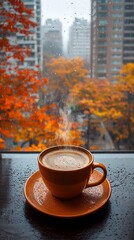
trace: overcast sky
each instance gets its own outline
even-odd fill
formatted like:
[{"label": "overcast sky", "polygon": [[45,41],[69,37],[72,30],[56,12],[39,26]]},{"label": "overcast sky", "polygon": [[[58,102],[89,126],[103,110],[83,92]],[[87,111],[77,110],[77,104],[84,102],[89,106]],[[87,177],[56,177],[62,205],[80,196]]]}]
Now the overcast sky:
[{"label": "overcast sky", "polygon": [[74,17],[85,18],[89,20],[90,20],[90,0],[41,0],[42,8],[42,24],[44,25],[45,20],[48,18],[52,18],[52,19],[56,18],[60,18],[64,23],[69,24],[73,22]]},{"label": "overcast sky", "polygon": [[55,19],[57,18],[60,19],[63,25],[63,31],[64,43],[65,45],[68,39],[68,33],[69,27],[72,23],[75,17],[87,19],[89,22],[90,20],[90,8],[91,0],[41,0],[42,11],[41,15],[42,19],[42,25],[44,25],[46,19],[50,18]]}]

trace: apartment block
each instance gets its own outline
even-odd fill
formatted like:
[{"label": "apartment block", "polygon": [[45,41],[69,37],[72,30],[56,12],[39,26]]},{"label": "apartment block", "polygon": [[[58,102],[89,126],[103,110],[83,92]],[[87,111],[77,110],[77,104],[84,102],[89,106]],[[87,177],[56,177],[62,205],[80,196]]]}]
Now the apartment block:
[{"label": "apartment block", "polygon": [[51,55],[55,57],[59,57],[59,56],[63,55],[63,46],[62,29],[62,24],[59,19],[47,19],[43,27],[43,52],[47,54]]},{"label": "apartment block", "polygon": [[109,79],[113,82],[115,82],[122,66],[122,65],[130,62],[134,62],[134,45],[133,47],[134,39],[134,0],[92,0],[91,3],[91,77],[102,79]]},{"label": "apartment block", "polygon": [[69,35],[68,52],[68,57],[72,58],[76,57],[80,57],[84,59],[85,61],[89,62],[90,58],[90,27],[89,23],[86,19],[82,19],[76,18],[75,19],[72,25],[69,30]]},{"label": "apartment block", "polygon": [[27,36],[23,35],[24,34],[17,33],[16,38],[17,36],[17,42],[19,46],[23,47],[27,47],[30,49],[31,53],[29,57],[26,57],[24,63],[19,62],[19,68],[22,69],[29,68],[35,70],[37,65],[38,66],[40,67],[40,70],[42,70],[42,58],[43,60],[42,51],[41,32],[41,0],[23,0],[25,7],[32,9],[33,9],[34,15],[32,19],[30,19],[37,23],[37,27],[33,28],[31,26],[30,32],[31,30],[31,34]]},{"label": "apartment block", "polygon": [[[13,33],[8,34],[7,38],[9,39],[10,43],[14,45],[18,45],[23,48],[27,47],[30,51],[30,56],[26,57],[25,56],[25,61],[23,62],[13,59],[8,60],[12,63],[12,66],[19,66],[20,69],[23,69],[28,68],[34,70],[35,70],[37,65],[38,65],[40,70],[42,69],[42,52],[41,33],[41,1],[39,0],[23,0],[25,7],[32,9],[34,14],[30,21],[32,21],[37,23],[37,27],[34,28],[32,27],[29,29],[31,33],[28,35],[27,36],[21,33],[18,33],[18,32],[11,34]],[[3,4],[3,9],[12,11],[12,6],[8,4],[9,3],[5,1]],[[17,22],[17,26],[21,28],[21,24]],[[3,20],[4,22],[4,18],[3,16],[0,18],[2,23]],[[0,52],[0,57],[2,57],[4,53]]]},{"label": "apartment block", "polygon": [[123,43],[123,64],[130,62],[134,63],[134,0],[125,0],[124,5],[124,26]]}]

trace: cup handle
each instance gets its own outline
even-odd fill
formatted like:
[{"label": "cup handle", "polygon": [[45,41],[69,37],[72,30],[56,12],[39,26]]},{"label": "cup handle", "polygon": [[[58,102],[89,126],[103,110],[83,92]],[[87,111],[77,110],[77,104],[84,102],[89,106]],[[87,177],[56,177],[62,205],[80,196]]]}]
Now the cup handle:
[{"label": "cup handle", "polygon": [[102,183],[106,178],[107,174],[107,170],[105,166],[101,163],[93,163],[92,168],[93,171],[95,168],[101,168],[103,171],[102,177],[97,181],[93,182],[89,183],[91,182],[88,182],[85,188],[96,186]]}]

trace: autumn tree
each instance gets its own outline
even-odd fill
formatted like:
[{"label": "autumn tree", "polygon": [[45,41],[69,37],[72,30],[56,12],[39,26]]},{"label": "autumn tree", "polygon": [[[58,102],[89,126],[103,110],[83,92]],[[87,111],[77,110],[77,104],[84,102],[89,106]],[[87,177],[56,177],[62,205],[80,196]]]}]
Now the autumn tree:
[{"label": "autumn tree", "polygon": [[30,49],[20,47],[16,42],[13,37],[17,34],[15,33],[20,33],[26,35],[31,34],[30,27],[35,28],[37,25],[37,23],[30,20],[33,17],[34,13],[32,9],[26,8],[22,0],[7,0],[5,1],[0,1],[0,13],[2,21],[1,20],[0,27],[0,31],[1,35],[0,40],[0,49],[1,53],[0,55],[2,60],[1,63],[2,66],[6,64],[10,64],[11,66],[9,59],[14,58],[12,59],[17,59],[21,61],[24,61],[24,57],[30,54]]},{"label": "autumn tree", "polygon": [[16,74],[9,75],[5,72],[0,79],[0,92],[1,96],[0,101],[1,122],[0,127],[1,138],[4,140],[8,138],[12,138],[16,144],[17,150],[23,149],[27,146],[38,145],[38,143],[43,144],[44,142],[44,147],[47,146],[47,142],[49,131],[53,137],[55,130],[56,122],[56,118],[54,121],[54,116],[47,114],[48,111],[51,107],[51,113],[56,106],[43,106],[41,109],[37,104],[39,100],[39,92],[42,87],[46,84],[47,79],[40,78],[39,82],[39,72],[35,71],[30,71],[26,69],[22,71],[16,68]]},{"label": "autumn tree", "polygon": [[119,150],[121,143],[124,149],[133,149],[134,124],[134,93],[133,89],[134,83],[134,64],[127,64],[123,66],[123,67],[117,79],[116,84],[112,84],[109,80],[101,80],[86,78],[84,82],[80,84],[77,84],[72,88],[71,95],[74,100],[74,104],[77,111],[83,113],[86,117],[83,122],[83,129],[87,128],[86,129],[86,135],[85,146],[91,148],[94,146],[90,146],[92,142],[92,133],[95,135],[94,129],[101,133],[100,125],[102,125],[97,122],[103,123],[108,132],[111,136],[116,148]]},{"label": "autumn tree", "polygon": [[74,115],[76,111],[78,115],[80,113],[84,116],[83,119],[83,123],[82,130],[84,131],[85,147],[90,149],[93,148],[98,149],[99,147],[100,146],[94,145],[93,144],[94,140],[96,136],[101,134],[102,135],[104,134],[102,129],[101,124],[104,119],[107,119],[108,113],[111,109],[110,108],[110,104],[112,88],[110,81],[106,80],[99,80],[90,78],[86,77],[88,78],[85,78],[84,82],[74,85],[71,92],[71,98],[73,99],[75,107],[74,113]]},{"label": "autumn tree", "polygon": [[33,70],[27,69],[21,70],[17,67],[17,63],[16,59],[20,61],[24,61],[26,54],[30,53],[29,49],[23,48],[23,49],[14,42],[11,36],[16,36],[16,33],[20,33],[26,35],[30,34],[30,26],[34,29],[37,25],[35,22],[31,21],[31,16],[32,17],[34,13],[31,9],[27,9],[24,5],[23,1],[19,0],[9,0],[0,2],[0,10],[2,18],[1,26],[0,51],[1,60],[0,71],[0,111],[1,115],[0,120],[0,148],[2,149],[6,148],[5,141],[7,139],[12,138],[18,150],[23,149],[26,147],[30,149],[30,150],[34,149],[39,150],[45,148],[50,140],[54,138],[55,133],[55,129],[57,121],[51,113],[55,107],[55,105],[49,106],[45,105],[40,108],[40,94],[39,94],[42,89],[46,85],[47,79],[42,77],[40,73],[37,69]]},{"label": "autumn tree", "polygon": [[84,78],[87,74],[88,72],[84,67],[84,63],[82,59],[80,58],[68,59],[61,57],[57,58],[48,59],[50,60],[45,64],[46,69],[46,73],[49,80],[46,90],[45,94],[47,94],[47,96],[48,100],[53,101],[59,105],[62,109],[68,100],[69,102],[68,97],[71,88],[77,83],[82,82]]},{"label": "autumn tree", "polygon": [[[45,74],[43,79],[37,66],[36,70],[27,69],[21,70],[17,67],[18,61],[25,61],[25,57],[30,53],[30,49],[20,48],[15,41],[12,41],[18,32],[24,35],[28,35],[31,34],[31,26],[33,32],[37,24],[30,20],[34,13],[31,9],[26,9],[22,0],[9,0],[4,2],[0,2],[0,8],[2,19],[1,25],[0,52],[1,61],[0,70],[0,111],[1,115],[0,120],[0,148],[5,149],[7,145],[5,143],[6,139],[12,138],[14,145],[14,149],[19,150],[41,150],[49,146],[57,144],[62,142],[67,143],[66,139],[64,137],[67,130],[64,124],[63,116],[57,116],[57,105],[52,101],[48,103],[40,98],[42,92],[48,93],[46,89],[47,80]],[[71,137],[70,144],[76,143],[80,145],[80,134],[75,132],[76,125],[72,122],[72,127],[68,132]],[[13,147],[7,146],[11,149]]]},{"label": "autumn tree", "polygon": [[118,118],[113,120],[114,125],[112,130],[113,130],[114,141],[115,140],[117,144],[117,146],[119,149],[121,144],[125,149],[134,149],[134,64],[132,63],[128,63],[123,66],[117,79],[117,83],[115,84],[115,88],[116,94],[120,97],[120,101],[116,102],[116,109],[119,113],[119,117]]},{"label": "autumn tree", "polygon": [[[52,102],[55,102],[58,106],[56,115],[59,119],[59,127],[57,130],[57,140],[58,144],[70,144],[83,145],[83,142],[80,129],[81,124],[77,122],[75,116],[70,113],[72,106],[72,100],[69,96],[69,93],[73,86],[77,83],[83,82],[84,79],[88,72],[85,68],[83,60],[80,58],[68,59],[62,58],[64,57],[56,58],[52,58],[48,55],[46,56],[45,54],[44,68],[43,68],[47,77],[49,81],[48,82],[47,87],[44,88],[44,93],[46,97],[48,105]],[[69,128],[67,127],[70,126]]]},{"label": "autumn tree", "polygon": [[109,96],[110,96],[110,101],[105,106],[105,107],[107,111],[105,118],[102,116],[106,126],[111,135],[115,145],[117,149],[123,148],[124,149],[129,149],[129,150],[133,149],[134,143],[134,65],[133,63],[130,63],[123,65],[121,70],[118,76],[117,75],[117,79],[116,83],[111,85],[110,90],[111,92]]}]

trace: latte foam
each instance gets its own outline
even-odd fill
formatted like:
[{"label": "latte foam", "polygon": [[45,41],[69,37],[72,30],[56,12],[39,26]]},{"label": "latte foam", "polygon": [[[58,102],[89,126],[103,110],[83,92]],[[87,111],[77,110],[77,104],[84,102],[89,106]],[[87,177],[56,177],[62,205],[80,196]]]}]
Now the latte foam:
[{"label": "latte foam", "polygon": [[72,170],[79,169],[84,167],[89,163],[89,159],[88,155],[82,152],[69,149],[59,149],[61,150],[56,150],[49,153],[48,153],[43,157],[42,162],[46,167],[58,170]]}]

